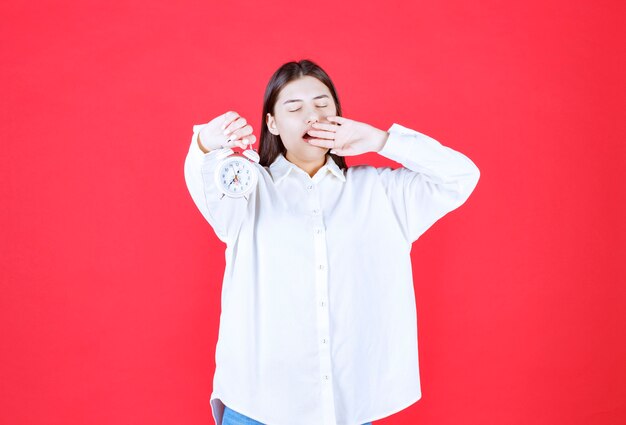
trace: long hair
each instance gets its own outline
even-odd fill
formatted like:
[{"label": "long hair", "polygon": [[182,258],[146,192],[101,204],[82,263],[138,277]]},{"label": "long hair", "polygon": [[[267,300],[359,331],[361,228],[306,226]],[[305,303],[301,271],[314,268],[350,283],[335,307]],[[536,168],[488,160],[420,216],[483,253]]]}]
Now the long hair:
[{"label": "long hair", "polygon": [[[266,88],[263,104],[262,119],[259,147],[260,165],[265,166],[271,165],[279,154],[286,155],[286,149],[280,137],[271,133],[267,127],[266,118],[268,113],[275,115],[275,105],[279,94],[282,88],[290,82],[298,79],[304,76],[311,76],[316,78],[327,86],[335,102],[337,116],[342,116],[341,107],[338,97],[333,84],[329,76],[323,69],[313,62],[306,59],[297,62],[293,61],[283,64],[272,76]],[[335,163],[342,169],[348,168],[343,157],[329,153]]]}]

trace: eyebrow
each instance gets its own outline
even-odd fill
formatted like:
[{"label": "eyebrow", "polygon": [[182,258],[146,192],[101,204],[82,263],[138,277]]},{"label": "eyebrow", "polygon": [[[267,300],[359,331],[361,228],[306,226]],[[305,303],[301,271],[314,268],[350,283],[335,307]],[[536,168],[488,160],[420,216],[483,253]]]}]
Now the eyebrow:
[{"label": "eyebrow", "polygon": [[[300,102],[303,100],[301,99],[291,99],[284,102],[282,103],[284,104],[296,102]],[[329,98],[329,96],[325,94],[324,94],[317,96],[312,99]]]}]

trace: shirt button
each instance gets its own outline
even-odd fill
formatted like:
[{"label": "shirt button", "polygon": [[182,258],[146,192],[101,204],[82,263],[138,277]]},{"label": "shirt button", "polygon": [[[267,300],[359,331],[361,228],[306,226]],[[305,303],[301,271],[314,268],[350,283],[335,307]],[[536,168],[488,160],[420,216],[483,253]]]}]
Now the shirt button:
[{"label": "shirt button", "polygon": [[317,267],[321,270],[324,269],[324,265],[321,264]]},{"label": "shirt button", "polygon": [[316,229],[316,233],[319,234],[322,232],[322,229],[318,229],[320,228]]},{"label": "shirt button", "polygon": [[327,380],[329,380],[329,376],[328,375],[324,375],[324,379]]},{"label": "shirt button", "polygon": [[313,212],[315,214],[319,213],[318,212],[318,209],[314,209]]},{"label": "shirt button", "polygon": [[326,339],[322,339],[322,343],[326,344],[325,343],[328,341]]},{"label": "shirt button", "polygon": [[308,185],[307,188],[308,190],[309,188],[309,190],[313,188],[313,186],[312,185]]},{"label": "shirt button", "polygon": [[325,304],[324,300],[323,302],[322,300],[320,303],[320,307],[321,305],[323,307]]}]

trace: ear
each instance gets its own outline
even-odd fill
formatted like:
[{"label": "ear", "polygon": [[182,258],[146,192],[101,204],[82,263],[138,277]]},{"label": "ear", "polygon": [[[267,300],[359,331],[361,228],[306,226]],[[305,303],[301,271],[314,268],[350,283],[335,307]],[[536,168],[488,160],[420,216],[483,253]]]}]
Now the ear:
[{"label": "ear", "polygon": [[269,131],[274,135],[278,136],[280,134],[279,133],[276,127],[276,123],[274,117],[269,113],[267,113],[266,119],[266,123]]}]

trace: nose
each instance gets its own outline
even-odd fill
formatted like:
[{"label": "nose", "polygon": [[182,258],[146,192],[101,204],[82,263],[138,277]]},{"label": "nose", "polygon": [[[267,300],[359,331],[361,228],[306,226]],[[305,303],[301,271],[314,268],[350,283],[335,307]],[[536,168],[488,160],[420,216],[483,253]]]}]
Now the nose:
[{"label": "nose", "polygon": [[307,116],[307,125],[310,125],[315,122],[319,122],[321,121],[323,117],[323,112],[313,106],[313,108],[309,110],[306,116]]},{"label": "nose", "polygon": [[307,119],[306,121],[308,125],[312,125],[312,123],[317,122],[321,122],[324,117],[320,114],[316,113],[312,113]]}]

